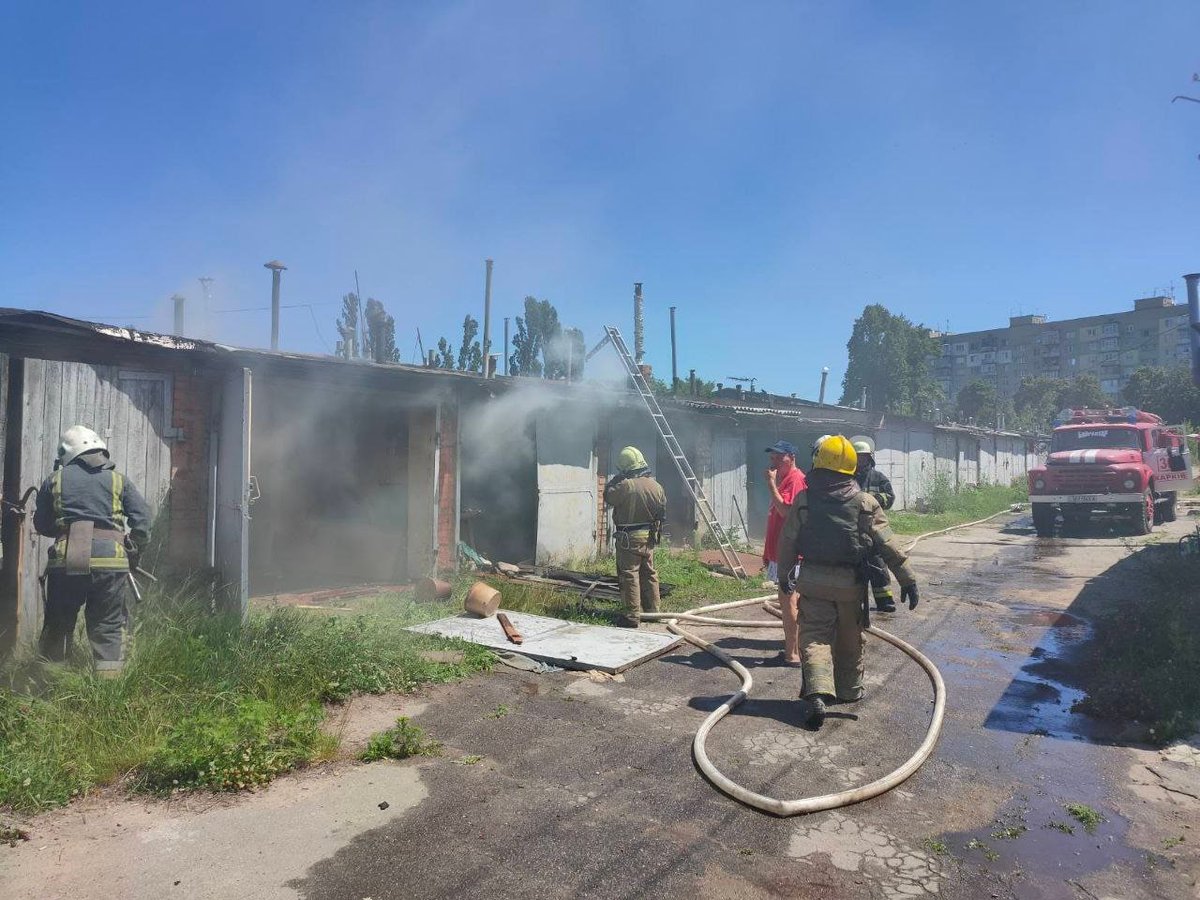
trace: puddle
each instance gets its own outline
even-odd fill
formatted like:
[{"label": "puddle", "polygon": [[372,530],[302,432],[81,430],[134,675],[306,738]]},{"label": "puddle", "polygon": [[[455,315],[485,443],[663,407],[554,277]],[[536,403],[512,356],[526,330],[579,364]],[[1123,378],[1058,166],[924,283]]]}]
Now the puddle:
[{"label": "puddle", "polygon": [[1086,620],[1070,613],[1033,606],[1013,605],[1004,620],[1015,628],[1045,628],[1035,648],[1030,651],[1030,659],[1013,679],[987,718],[985,726],[1000,730],[1075,740],[1099,739],[1103,728],[1087,716],[1072,711],[1073,707],[1086,696],[1085,692],[1068,684],[1071,656],[1091,637],[1092,627]]},{"label": "puddle", "polygon": [[966,863],[1019,884],[1018,897],[1044,900],[1073,899],[1079,896],[1068,883],[1114,866],[1120,866],[1139,873],[1147,867],[1144,855],[1126,845],[1125,839],[1129,826],[1128,821],[1113,811],[1094,802],[1088,804],[1105,818],[1090,834],[1065,808],[1065,804],[1088,802],[1079,796],[1059,797],[1038,791],[1019,795],[1009,802],[987,827],[944,835],[940,839],[947,853],[962,859]]}]

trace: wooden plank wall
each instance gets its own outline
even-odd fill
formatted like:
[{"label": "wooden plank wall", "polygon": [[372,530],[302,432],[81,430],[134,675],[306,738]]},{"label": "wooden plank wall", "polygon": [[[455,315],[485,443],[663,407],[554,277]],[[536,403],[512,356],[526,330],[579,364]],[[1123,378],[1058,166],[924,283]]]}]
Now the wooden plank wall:
[{"label": "wooden plank wall", "polygon": [[[61,432],[75,423],[89,425],[106,440],[115,463],[142,491],[156,516],[171,484],[169,400],[172,387],[172,374],[130,371],[111,366],[97,366],[80,363],[25,359],[20,489],[39,484],[51,471]],[[38,578],[42,572],[50,541],[34,534],[31,520],[26,534],[25,570],[18,609],[18,642],[34,641],[41,628],[41,596]]]}]

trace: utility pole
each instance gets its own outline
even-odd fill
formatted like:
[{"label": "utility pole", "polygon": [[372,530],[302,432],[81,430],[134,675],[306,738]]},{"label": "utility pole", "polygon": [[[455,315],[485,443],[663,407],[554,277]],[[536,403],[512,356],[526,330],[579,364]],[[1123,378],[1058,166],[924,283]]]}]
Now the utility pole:
[{"label": "utility pole", "polygon": [[490,350],[491,346],[490,333],[491,299],[493,266],[494,261],[489,258],[485,260],[485,291],[482,348],[482,355],[484,363],[484,378],[492,377],[490,361]]},{"label": "utility pole", "polygon": [[1189,332],[1191,355],[1191,371],[1194,384],[1200,385],[1200,289],[1198,285],[1200,281],[1200,274],[1189,274],[1184,276],[1187,291],[1189,314]]},{"label": "utility pole", "polygon": [[644,360],[644,307],[641,282],[636,282],[634,286],[634,349],[635,363],[641,365]]},{"label": "utility pole", "polygon": [[278,260],[273,260],[263,265],[272,271],[271,329],[271,350],[277,350],[279,345],[280,308],[280,290],[281,272],[286,270],[286,266]]},{"label": "utility pole", "polygon": [[504,363],[504,372],[505,376],[509,376],[509,356],[508,352],[509,342],[509,327],[510,317],[504,317],[504,351],[503,355]]},{"label": "utility pole", "polygon": [[670,306],[670,326],[672,373],[671,392],[674,396],[677,392],[678,379],[677,372],[677,355],[676,332],[676,306]]},{"label": "utility pole", "polygon": [[821,369],[821,377],[818,402],[820,405],[824,405],[827,378],[829,373],[829,367],[826,366]]},{"label": "utility pole", "polygon": [[184,314],[185,298],[179,294],[175,294],[172,298],[174,306],[174,327],[173,334],[177,336],[182,336],[184,332]]}]

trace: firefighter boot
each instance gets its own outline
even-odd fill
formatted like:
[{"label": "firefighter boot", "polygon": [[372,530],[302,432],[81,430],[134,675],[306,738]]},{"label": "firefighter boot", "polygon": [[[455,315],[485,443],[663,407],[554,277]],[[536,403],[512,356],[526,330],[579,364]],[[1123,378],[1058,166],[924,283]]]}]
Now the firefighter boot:
[{"label": "firefighter boot", "polygon": [[881,612],[896,612],[896,607],[894,598],[890,588],[885,588],[874,595],[876,611]]},{"label": "firefighter boot", "polygon": [[810,706],[810,711],[807,719],[806,724],[815,730],[820,728],[824,723],[826,716],[826,710],[825,695],[817,694],[809,697],[805,698]]}]

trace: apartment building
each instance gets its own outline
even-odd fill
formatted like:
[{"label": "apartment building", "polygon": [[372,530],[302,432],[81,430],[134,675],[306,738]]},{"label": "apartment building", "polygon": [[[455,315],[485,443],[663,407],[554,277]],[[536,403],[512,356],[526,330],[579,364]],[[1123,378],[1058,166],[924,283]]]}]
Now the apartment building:
[{"label": "apartment building", "polygon": [[1105,393],[1116,396],[1134,371],[1141,366],[1190,365],[1187,304],[1176,304],[1171,297],[1157,296],[1135,300],[1131,311],[1051,322],[1042,314],[1011,317],[1009,327],[972,332],[939,334],[942,355],[932,362],[931,372],[951,399],[967,384],[977,379],[993,383],[1001,397],[1012,398],[1023,378],[1038,376],[1068,378],[1083,374],[1095,375]]}]

